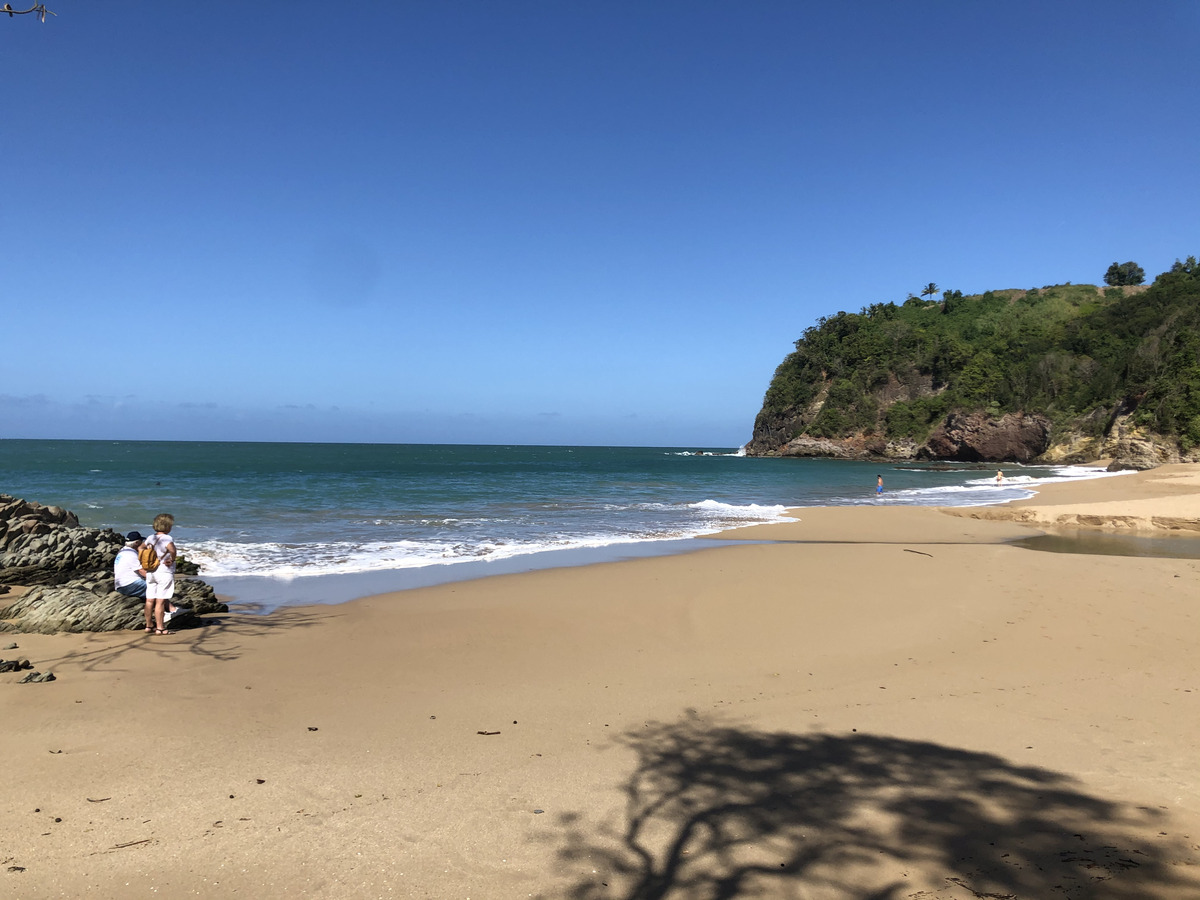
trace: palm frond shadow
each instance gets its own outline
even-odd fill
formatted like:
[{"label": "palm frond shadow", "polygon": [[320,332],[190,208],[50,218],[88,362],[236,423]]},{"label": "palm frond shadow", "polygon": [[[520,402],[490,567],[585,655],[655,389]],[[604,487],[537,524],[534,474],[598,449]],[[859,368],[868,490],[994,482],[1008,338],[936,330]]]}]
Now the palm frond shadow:
[{"label": "palm frond shadow", "polygon": [[833,736],[764,732],[728,727],[691,717],[675,723],[652,723],[618,740],[635,752],[639,764],[624,786],[627,801],[623,821],[597,825],[576,814],[561,817],[566,836],[559,858],[563,873],[596,872],[574,880],[568,895],[576,900],[661,900],[666,897],[711,900],[746,897],[896,900],[975,897],[1125,899],[1199,895],[1191,851],[1166,832],[1162,813],[1089,796],[1069,775],[1015,764],[996,756],[929,743],[863,734]]}]

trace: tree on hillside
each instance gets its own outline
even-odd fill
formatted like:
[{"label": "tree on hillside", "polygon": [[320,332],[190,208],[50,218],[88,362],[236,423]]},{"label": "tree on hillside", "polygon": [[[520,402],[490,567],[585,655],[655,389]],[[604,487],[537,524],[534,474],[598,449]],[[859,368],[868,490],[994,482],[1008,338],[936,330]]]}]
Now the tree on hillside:
[{"label": "tree on hillside", "polygon": [[1112,286],[1139,285],[1145,282],[1145,271],[1133,261],[1123,263],[1114,262],[1108,269],[1104,278],[1106,284]]},{"label": "tree on hillside", "polygon": [[932,297],[937,294],[940,289],[934,282],[929,282],[921,292],[921,296],[926,297]]}]

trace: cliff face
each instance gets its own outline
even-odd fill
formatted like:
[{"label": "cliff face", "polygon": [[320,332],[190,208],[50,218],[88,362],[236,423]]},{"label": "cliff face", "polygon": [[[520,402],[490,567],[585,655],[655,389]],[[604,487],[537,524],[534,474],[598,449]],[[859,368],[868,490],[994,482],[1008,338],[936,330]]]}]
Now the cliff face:
[{"label": "cliff face", "polygon": [[[916,454],[916,444],[911,441],[889,441],[873,432],[859,431],[851,435],[831,438],[806,436],[804,432],[822,411],[830,392],[830,380],[825,378],[812,401],[801,408],[793,408],[780,412],[761,411],[756,418],[752,438],[745,448],[749,456],[779,455],[845,458],[870,458],[887,457],[910,458]],[[886,382],[873,392],[874,403],[883,411],[900,401],[911,401],[935,396],[939,393],[930,374],[908,373],[902,378],[890,372]]]},{"label": "cliff face", "polygon": [[[1102,459],[1111,460],[1111,468],[1143,470],[1170,463],[1200,462],[1200,447],[1184,452],[1176,440],[1134,424],[1132,411],[1123,406],[1110,415],[1094,413],[1055,430],[1050,419],[1041,414],[1020,412],[994,416],[985,411],[955,411],[945,416],[923,441],[886,437],[879,429],[861,430],[840,437],[815,437],[800,433],[820,412],[828,392],[825,388],[805,410],[774,416],[761,412],[756,422],[753,439],[746,446],[747,455],[872,460],[936,459],[969,462],[1076,464]],[[929,382],[907,386],[892,385],[875,395],[882,418],[893,403],[936,394]]]},{"label": "cliff face", "polygon": [[[1040,458],[1051,449],[1051,423],[1046,417],[1021,413],[992,417],[983,412],[949,414],[922,443],[909,439],[890,439],[877,432],[859,431],[843,437],[830,438],[801,435],[786,440],[783,436],[801,429],[819,410],[819,404],[807,415],[777,417],[760,416],[753,439],[747,446],[747,455],[837,458],[871,460],[939,459],[978,462],[1031,462]],[[1097,458],[1084,452],[1077,461]],[[899,394],[892,402],[908,397]],[[890,404],[881,404],[885,411]]]},{"label": "cliff face", "polygon": [[994,418],[982,413],[952,413],[937,427],[918,451],[919,457],[963,461],[1009,461],[1028,463],[1041,456],[1050,446],[1051,423],[1045,417],[1020,413]]}]

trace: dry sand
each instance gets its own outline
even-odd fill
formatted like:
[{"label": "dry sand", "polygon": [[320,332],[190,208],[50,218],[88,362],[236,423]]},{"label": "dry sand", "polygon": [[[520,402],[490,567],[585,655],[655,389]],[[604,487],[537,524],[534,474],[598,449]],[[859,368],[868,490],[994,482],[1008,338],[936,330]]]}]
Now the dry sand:
[{"label": "dry sand", "polygon": [[[1200,661],[1200,561],[1046,554],[1003,543],[1028,527],[921,508],[800,509],[798,523],[738,530],[744,544],[678,556],[503,576],[258,617],[231,615],[168,638],[132,634],[15,636],[19,654],[59,676],[55,683],[17,686],[18,675],[0,675],[0,754],[8,774],[0,784],[0,897],[71,897],[798,898],[1200,898]],[[1023,507],[1043,516],[1091,514],[1200,520],[1200,466],[1051,487]]]}]

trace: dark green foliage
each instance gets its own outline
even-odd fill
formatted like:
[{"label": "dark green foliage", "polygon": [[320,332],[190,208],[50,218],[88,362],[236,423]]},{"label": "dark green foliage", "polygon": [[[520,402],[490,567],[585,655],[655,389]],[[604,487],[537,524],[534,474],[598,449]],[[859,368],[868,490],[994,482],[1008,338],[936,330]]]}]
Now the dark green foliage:
[{"label": "dark green foliage", "polygon": [[809,328],[777,370],[764,399],[762,416],[791,422],[791,432],[829,438],[874,431],[887,437],[920,440],[953,409],[985,410],[995,415],[1018,411],[1043,413],[1057,423],[1095,433],[1103,429],[1119,403],[1137,409],[1136,419],[1161,434],[1177,437],[1185,449],[1200,445],[1200,265],[1191,257],[1159,276],[1150,287],[1133,290],[1110,287],[1102,293],[1091,285],[1060,285],[1025,291],[995,291],[976,296],[947,290],[940,304],[911,297],[901,305],[876,303],[857,313],[838,312]]},{"label": "dark green foliage", "polygon": [[937,422],[943,418],[947,411],[943,396],[922,397],[911,401],[898,401],[888,409],[885,416],[885,432],[888,436],[898,438],[908,438],[919,442],[924,440]]},{"label": "dark green foliage", "polygon": [[1134,262],[1130,261],[1125,263],[1114,262],[1107,271],[1104,278],[1105,284],[1112,286],[1139,285],[1145,282],[1145,271]]}]

